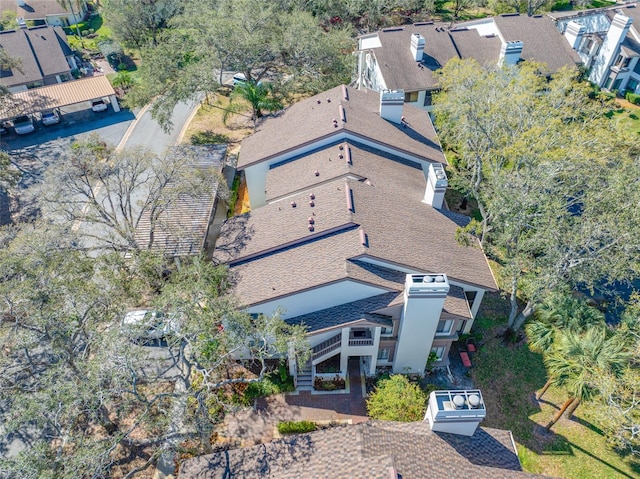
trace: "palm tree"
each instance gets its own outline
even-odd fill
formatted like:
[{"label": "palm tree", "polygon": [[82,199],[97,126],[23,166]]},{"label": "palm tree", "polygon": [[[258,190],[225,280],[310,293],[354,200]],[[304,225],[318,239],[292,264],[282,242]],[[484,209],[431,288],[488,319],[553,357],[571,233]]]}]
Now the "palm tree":
[{"label": "palm tree", "polygon": [[283,103],[276,95],[273,88],[273,84],[258,82],[252,79],[248,79],[247,81],[243,81],[236,84],[230,97],[231,103],[224,116],[222,121],[226,121],[228,114],[240,111],[242,107],[235,100],[243,100],[249,103],[252,109],[252,119],[255,127],[257,120],[265,115],[262,111],[276,111],[283,108]]},{"label": "palm tree", "polygon": [[605,374],[610,374],[617,377],[628,366],[633,355],[621,335],[596,326],[588,329],[583,333],[568,330],[561,333],[552,351],[544,359],[545,366],[557,385],[566,387],[569,397],[545,428],[550,429],[566,411],[570,418],[582,401],[589,400],[597,394],[597,390],[594,386],[593,378]]},{"label": "palm tree", "polygon": [[[536,311],[536,319],[525,326],[529,342],[529,347],[532,351],[537,352],[545,356],[552,352],[558,334],[563,331],[570,331],[581,333],[592,327],[605,328],[604,315],[596,309],[588,305],[585,301],[569,296],[556,294],[549,297]],[[554,382],[554,376],[549,373],[547,381],[536,397],[540,399]]]}]

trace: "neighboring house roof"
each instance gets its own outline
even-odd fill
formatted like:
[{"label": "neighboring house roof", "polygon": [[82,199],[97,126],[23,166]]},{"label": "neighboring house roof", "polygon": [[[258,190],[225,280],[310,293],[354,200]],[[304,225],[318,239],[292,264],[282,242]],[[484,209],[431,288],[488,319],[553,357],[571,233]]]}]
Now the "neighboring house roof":
[{"label": "neighboring house roof", "polygon": [[[180,145],[172,148],[168,154],[186,159],[180,174],[187,175],[198,175],[212,186],[209,191],[196,193],[188,192],[180,192],[176,199],[159,215],[153,233],[152,250],[159,251],[171,256],[181,256],[198,254],[202,253],[210,221],[213,216],[219,185],[219,178],[225,163],[226,153],[226,145],[216,145],[198,146]],[[151,236],[152,228],[150,220],[150,214],[144,214],[136,230],[136,241],[142,248],[146,248]]]},{"label": "neighboring house roof", "polygon": [[553,21],[547,16],[508,15],[493,17],[505,41],[523,41],[523,48],[520,59],[527,60],[533,60],[545,63],[549,72],[553,73],[565,66],[574,66],[581,63],[581,59],[575,50],[573,50],[567,41],[557,29]]},{"label": "neighboring house roof", "polygon": [[[460,24],[452,28],[448,25],[418,24],[386,29],[377,32],[380,47],[374,48],[367,47],[376,43],[363,40],[364,50],[370,50],[375,57],[387,88],[414,91],[437,89],[438,77],[433,73],[441,68],[452,58],[473,58],[481,64],[498,62],[502,43],[500,36],[484,33],[480,35],[478,29],[472,27],[479,22],[486,23],[492,19],[484,19]],[[540,16],[532,17],[511,14],[492,18],[504,41],[523,41],[522,59],[539,61],[547,64],[549,71],[554,72],[565,66],[574,66],[580,62],[580,58],[556,29],[552,19]],[[415,32],[421,35],[425,38],[424,56],[422,62],[416,62],[410,49],[411,37]],[[372,38],[369,33],[360,39]],[[480,29],[486,33],[492,29]]]},{"label": "neighboring house roof", "polygon": [[495,479],[544,477],[522,472],[511,435],[508,431],[481,427],[470,437],[431,431],[427,422],[402,423],[371,421],[366,423],[333,428],[316,432],[291,436],[253,447],[228,450],[184,461],[180,466],[179,479],[219,479],[233,477],[244,478],[299,479],[329,477],[337,479],[358,478],[388,479],[401,476],[409,479],[467,479],[472,478]]},{"label": "neighboring house roof", "polygon": [[[405,107],[403,112],[406,122],[406,126],[397,125],[384,119],[379,116],[380,95],[376,92],[368,91],[360,91],[344,86],[339,86],[293,105],[280,114],[261,123],[256,132],[243,141],[237,168],[244,168],[271,159],[287,152],[318,141],[335,137],[337,141],[347,133],[391,147],[426,160],[446,163],[435,130],[423,111],[412,107]],[[342,121],[342,107],[346,121]],[[335,127],[333,119],[338,120]]]},{"label": "neighboring house roof", "polygon": [[11,107],[10,109],[0,110],[0,119],[13,117],[23,114],[30,114],[44,110],[56,108],[110,96],[115,94],[114,90],[106,76],[96,76],[27,90],[12,94],[13,102],[5,107]]},{"label": "neighboring house roof", "polygon": [[[44,19],[50,15],[70,15],[71,11],[67,7],[62,5],[57,0],[26,0],[24,6],[19,6],[16,0],[0,0],[0,11],[4,12],[10,10],[16,11],[16,17],[21,17],[27,20],[37,20]],[[84,2],[81,2],[81,12],[78,11],[76,0],[71,0],[74,4],[74,12],[81,15],[84,11]],[[65,0],[64,4],[68,3]]]},{"label": "neighboring house roof", "polygon": [[0,83],[8,87],[22,85],[40,81],[45,77],[69,72],[70,68],[65,57],[70,51],[64,32],[60,27],[53,27],[43,26],[27,29],[23,29],[0,32],[0,47],[5,49],[8,55],[21,61],[20,69],[4,70],[0,71]]}]

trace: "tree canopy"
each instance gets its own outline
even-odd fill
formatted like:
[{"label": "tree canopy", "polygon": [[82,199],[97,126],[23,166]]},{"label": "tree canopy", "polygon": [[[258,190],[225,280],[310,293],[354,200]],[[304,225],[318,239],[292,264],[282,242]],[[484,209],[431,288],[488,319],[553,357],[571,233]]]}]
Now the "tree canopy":
[{"label": "tree canopy", "polygon": [[[544,65],[526,62],[516,67],[481,66],[472,60],[452,60],[442,70],[440,78],[442,93],[436,96],[434,106],[441,139],[451,161],[452,185],[476,201],[481,221],[472,221],[465,232],[478,237],[489,255],[498,262],[501,286],[510,293],[511,309],[508,327],[518,329],[548,292],[578,289],[591,290],[637,277],[639,270],[636,253],[640,244],[637,228],[640,224],[640,190],[636,172],[640,161],[630,139],[605,115],[612,107],[586,84],[577,81],[577,72],[563,69],[547,80]],[[519,300],[527,305],[521,310]]]},{"label": "tree canopy", "polygon": [[368,415],[374,419],[393,421],[409,422],[423,420],[426,408],[427,397],[417,384],[409,382],[408,378],[404,375],[393,375],[388,378],[380,380],[375,389],[366,402]]}]

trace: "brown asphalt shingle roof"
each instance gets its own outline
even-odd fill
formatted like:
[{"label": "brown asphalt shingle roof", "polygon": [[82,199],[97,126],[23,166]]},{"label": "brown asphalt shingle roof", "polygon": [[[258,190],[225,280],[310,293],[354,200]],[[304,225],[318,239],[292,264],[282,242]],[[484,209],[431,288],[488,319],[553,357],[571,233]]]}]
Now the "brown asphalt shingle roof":
[{"label": "brown asphalt shingle roof", "polygon": [[[364,267],[361,263],[347,260],[368,257],[420,272],[432,273],[443,272],[459,281],[495,290],[496,285],[484,255],[479,246],[468,247],[458,244],[455,239],[456,229],[469,221],[467,217],[436,209],[422,202],[426,185],[425,174],[417,165],[361,144],[347,143],[352,159],[350,176],[361,177],[364,181],[340,178],[305,189],[311,180],[302,174],[290,176],[290,163],[283,165],[287,170],[286,176],[277,173],[282,166],[273,168],[268,174],[275,174],[292,190],[298,193],[227,221],[223,227],[213,256],[218,261],[230,264],[237,275],[237,293],[244,305],[253,305],[337,281],[350,279],[385,288],[379,292],[395,290],[401,292],[403,279],[394,282]],[[316,154],[293,161],[300,165],[300,171],[306,171],[316,165]],[[470,317],[465,300],[449,311],[457,316]],[[353,210],[349,212],[344,184],[350,186]],[[323,150],[327,157],[339,151],[335,144]],[[314,218],[314,232],[308,230],[308,217]],[[315,196],[313,208],[308,204],[311,191]],[[362,244],[360,229],[366,234],[366,245]],[[296,208],[291,207],[290,201],[296,202]]]},{"label": "brown asphalt shingle roof", "polygon": [[[10,10],[15,11],[17,17],[21,17],[27,20],[34,19],[45,19],[47,15],[69,14],[71,13],[66,7],[61,5],[57,0],[26,0],[26,8],[18,6],[16,0],[0,0],[0,11],[4,12]],[[80,13],[74,3],[74,11],[76,14]]]},{"label": "brown asphalt shingle roof", "polygon": [[327,478],[344,479],[391,479],[396,473],[407,479],[467,479],[472,478],[495,479],[543,477],[522,472],[509,431],[479,427],[472,437],[432,432],[427,422],[403,423],[372,421],[362,424],[333,428],[317,432],[286,437],[269,443],[242,449],[229,450],[188,460],[180,465],[179,479],[230,479],[234,478],[307,479]]},{"label": "brown asphalt shingle roof", "polygon": [[493,17],[505,41],[523,41],[522,60],[533,60],[545,63],[549,72],[553,73],[565,66],[574,66],[581,63],[580,57],[571,47],[568,42],[557,29],[552,19],[546,16],[539,16],[529,17],[525,15],[510,15]]},{"label": "brown asphalt shingle roof", "polygon": [[[238,165],[240,169],[278,156],[322,139],[333,138],[338,141],[348,134],[374,141],[429,161],[446,162],[433,126],[424,111],[406,105],[403,112],[408,126],[404,127],[383,119],[379,115],[380,94],[372,91],[361,91],[345,86],[339,86],[293,105],[277,116],[266,120],[259,126],[254,134],[243,140]],[[344,108],[346,122],[342,122],[340,106]],[[333,119],[337,119],[337,126],[334,127]],[[346,90],[348,100],[343,99]]]}]

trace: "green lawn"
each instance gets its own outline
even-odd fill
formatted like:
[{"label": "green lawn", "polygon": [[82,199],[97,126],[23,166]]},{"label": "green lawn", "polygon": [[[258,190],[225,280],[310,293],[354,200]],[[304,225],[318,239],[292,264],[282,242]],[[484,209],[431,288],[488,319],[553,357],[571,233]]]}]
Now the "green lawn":
[{"label": "green lawn", "polygon": [[[526,471],[564,478],[578,479],[605,478],[631,478],[640,477],[640,462],[620,455],[608,447],[593,415],[596,405],[584,404],[579,407],[573,420],[561,419],[554,427],[552,433],[546,433],[543,427],[566,398],[564,391],[551,388],[540,402],[536,400],[534,394],[546,382],[546,375],[541,356],[530,351],[524,340],[506,345],[497,335],[505,329],[506,308],[505,301],[495,295],[489,295],[484,302],[474,330],[482,333],[484,344],[472,359],[475,365],[472,371],[475,384],[482,391],[487,408],[487,417],[483,423],[484,426],[511,430],[518,447],[520,459]],[[487,318],[502,318],[496,320]]]},{"label": "green lawn", "polygon": [[609,113],[607,116],[617,121],[620,127],[621,128],[638,135],[640,135],[640,108],[620,108]]}]

